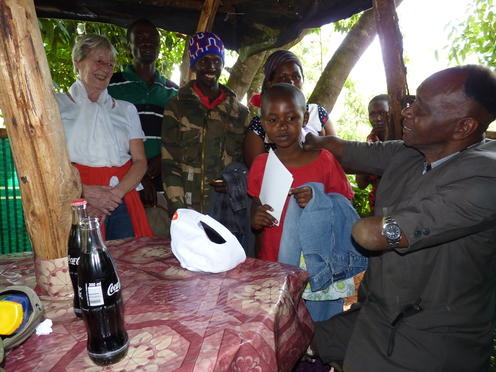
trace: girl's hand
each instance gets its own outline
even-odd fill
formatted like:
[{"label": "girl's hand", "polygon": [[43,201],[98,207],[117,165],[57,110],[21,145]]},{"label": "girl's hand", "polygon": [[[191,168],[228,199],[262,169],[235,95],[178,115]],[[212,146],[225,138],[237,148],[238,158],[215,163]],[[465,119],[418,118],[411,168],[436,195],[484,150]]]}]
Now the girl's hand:
[{"label": "girl's hand", "polygon": [[290,189],[289,194],[290,195],[294,195],[295,198],[298,204],[301,208],[304,208],[312,198],[312,189],[309,187],[304,187],[294,188]]},{"label": "girl's hand", "polygon": [[270,214],[266,211],[273,211],[273,208],[268,205],[259,205],[252,214],[251,221],[252,229],[259,230],[266,227],[270,227],[274,226],[278,221]]}]

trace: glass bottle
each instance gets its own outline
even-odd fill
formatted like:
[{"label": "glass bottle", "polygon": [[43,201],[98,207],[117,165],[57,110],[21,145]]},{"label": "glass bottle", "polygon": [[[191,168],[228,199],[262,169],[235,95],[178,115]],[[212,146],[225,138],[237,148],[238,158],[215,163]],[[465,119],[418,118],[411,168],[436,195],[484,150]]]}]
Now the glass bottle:
[{"label": "glass bottle", "polygon": [[82,318],[82,312],[79,304],[78,285],[78,266],[81,250],[81,237],[80,222],[83,218],[87,218],[87,201],[83,199],[78,199],[71,202],[72,216],[72,222],[68,242],[68,262],[69,272],[73,288],[74,294],[73,304],[74,312],[77,317]]},{"label": "glass bottle", "polygon": [[80,303],[88,337],[87,342],[87,349],[90,357],[96,364],[101,365],[116,363],[126,355],[129,344],[127,332],[124,327],[124,308],[121,293],[120,282],[113,260],[102,240],[98,219],[90,217],[81,221],[82,243],[82,250],[78,270],[78,280]]}]

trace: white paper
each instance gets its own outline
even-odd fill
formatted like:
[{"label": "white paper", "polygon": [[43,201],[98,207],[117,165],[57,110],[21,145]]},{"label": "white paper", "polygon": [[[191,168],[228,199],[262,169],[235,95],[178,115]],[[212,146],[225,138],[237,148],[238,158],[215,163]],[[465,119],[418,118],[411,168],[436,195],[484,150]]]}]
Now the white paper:
[{"label": "white paper", "polygon": [[52,333],[52,329],[53,323],[51,319],[45,319],[44,321],[39,324],[38,325],[36,328],[36,334],[39,335],[47,335],[51,333]]},{"label": "white paper", "polygon": [[293,182],[293,176],[289,171],[282,163],[271,148],[268,157],[261,186],[260,199],[262,205],[266,204],[272,207],[274,211],[268,211],[277,221],[277,225],[279,225],[282,212],[290,189]]}]

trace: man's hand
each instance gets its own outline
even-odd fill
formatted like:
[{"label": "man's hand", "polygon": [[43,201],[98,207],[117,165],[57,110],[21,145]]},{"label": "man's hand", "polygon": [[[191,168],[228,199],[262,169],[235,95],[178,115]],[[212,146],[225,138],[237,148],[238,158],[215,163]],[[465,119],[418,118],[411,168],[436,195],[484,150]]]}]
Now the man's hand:
[{"label": "man's hand", "polygon": [[289,194],[290,195],[294,195],[296,201],[301,208],[304,208],[308,203],[311,199],[313,195],[312,193],[312,189],[309,187],[305,186],[305,187],[294,188],[290,189]]},{"label": "man's hand", "polygon": [[147,170],[146,175],[152,179],[159,177],[161,177],[161,157],[162,156],[158,155],[154,157],[149,159],[147,165]]},{"label": "man's hand", "polygon": [[209,183],[209,185],[213,187],[216,192],[225,193],[227,192],[227,185],[223,179],[219,178],[217,179],[211,180]]},{"label": "man's hand", "polygon": [[140,197],[144,207],[153,207],[157,205],[157,193],[154,185],[151,179],[145,174],[141,181],[142,187],[143,185],[143,190],[140,191]]},{"label": "man's hand", "polygon": [[112,211],[116,208],[122,203],[122,199],[114,193],[112,192],[113,188],[109,186],[87,185],[83,185],[83,196],[87,201],[89,205],[96,209],[100,211],[102,215],[110,215]]},{"label": "man's hand", "polygon": [[305,151],[317,150],[321,148],[322,148],[322,136],[317,136],[311,133],[308,133],[305,137],[305,143],[304,141],[303,147]]},{"label": "man's hand", "polygon": [[252,214],[251,221],[252,229],[259,230],[266,227],[270,227],[274,226],[278,221],[270,214],[266,211],[273,211],[273,208],[268,205],[258,205],[254,210]]},{"label": "man's hand", "polygon": [[380,140],[378,136],[375,131],[376,130],[372,130],[367,137],[366,140],[368,143],[379,142]]},{"label": "man's hand", "polygon": [[303,145],[303,149],[306,151],[318,150],[322,148],[327,150],[331,152],[339,161],[343,154],[346,141],[343,140],[335,136],[316,136],[310,133],[306,135],[304,144]]}]

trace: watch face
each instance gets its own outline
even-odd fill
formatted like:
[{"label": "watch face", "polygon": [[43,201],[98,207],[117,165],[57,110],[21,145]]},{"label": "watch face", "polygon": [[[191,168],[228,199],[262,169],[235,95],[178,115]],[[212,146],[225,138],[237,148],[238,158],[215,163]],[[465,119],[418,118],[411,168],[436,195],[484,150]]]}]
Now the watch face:
[{"label": "watch face", "polygon": [[401,235],[401,231],[398,225],[394,223],[386,223],[383,230],[385,237],[389,240],[395,240],[399,239]]}]

